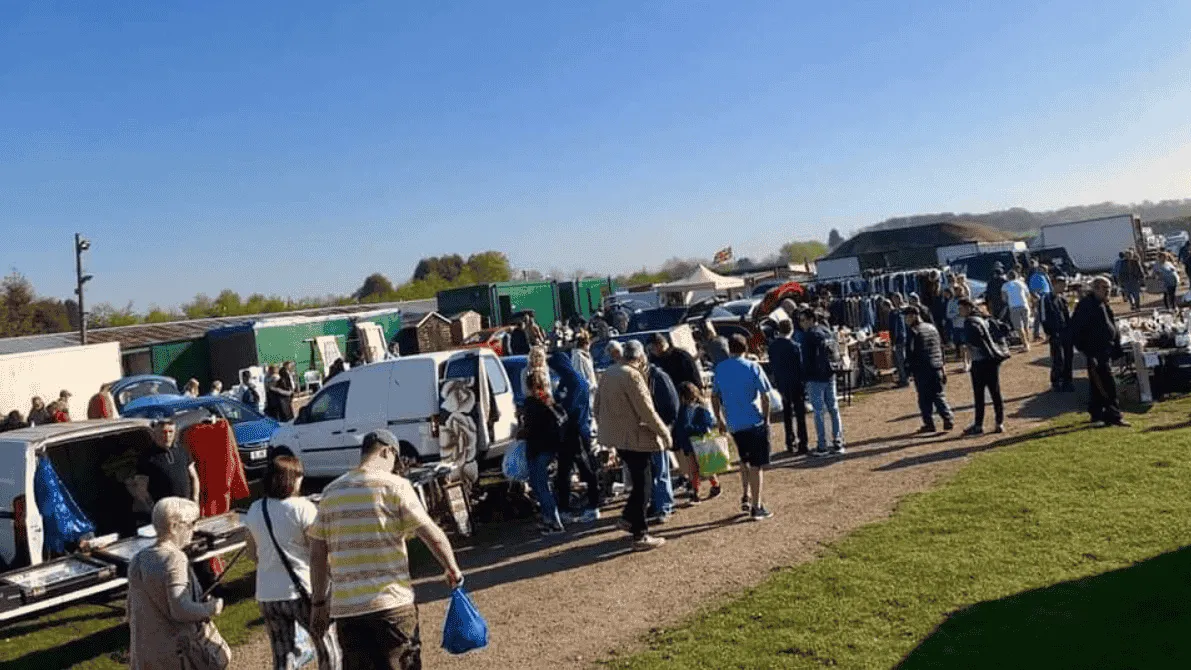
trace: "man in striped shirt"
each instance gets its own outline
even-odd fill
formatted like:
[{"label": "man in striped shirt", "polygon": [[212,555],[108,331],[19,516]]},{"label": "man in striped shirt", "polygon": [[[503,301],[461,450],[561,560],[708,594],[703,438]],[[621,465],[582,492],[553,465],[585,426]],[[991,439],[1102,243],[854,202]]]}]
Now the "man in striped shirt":
[{"label": "man in striped shirt", "polygon": [[398,442],[389,431],[379,430],[364,436],[360,466],[335,480],[324,489],[316,522],[307,533],[311,539],[312,631],[320,637],[334,619],[342,652],[344,670],[371,668],[399,670],[421,669],[418,617],[409,572],[406,537],[414,533],[421,538],[442,566],[452,589],[464,579],[446,535],[430,518],[409,481],[393,473],[399,453]]}]

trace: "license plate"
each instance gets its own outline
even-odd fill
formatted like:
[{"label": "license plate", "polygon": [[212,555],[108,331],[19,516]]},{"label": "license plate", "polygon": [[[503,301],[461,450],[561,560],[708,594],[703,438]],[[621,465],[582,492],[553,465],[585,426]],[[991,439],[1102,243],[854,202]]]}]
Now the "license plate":
[{"label": "license plate", "polygon": [[249,453],[249,460],[253,461],[264,460],[267,456],[267,449],[262,449],[258,450],[254,450]]}]

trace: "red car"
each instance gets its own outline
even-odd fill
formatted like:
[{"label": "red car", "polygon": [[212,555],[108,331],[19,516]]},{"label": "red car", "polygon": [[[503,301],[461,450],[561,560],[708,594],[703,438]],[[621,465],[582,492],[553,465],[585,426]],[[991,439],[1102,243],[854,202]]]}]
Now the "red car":
[{"label": "red car", "polygon": [[491,328],[479,331],[464,340],[460,348],[487,348],[491,350],[498,356],[502,357],[506,355],[503,344],[504,336],[512,328],[507,326],[500,326],[502,327]]}]

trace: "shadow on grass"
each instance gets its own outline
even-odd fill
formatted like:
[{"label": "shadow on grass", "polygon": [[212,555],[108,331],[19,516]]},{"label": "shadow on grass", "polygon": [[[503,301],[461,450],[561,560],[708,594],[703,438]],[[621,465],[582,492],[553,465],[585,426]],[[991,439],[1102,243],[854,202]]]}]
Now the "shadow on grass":
[{"label": "shadow on grass", "polygon": [[109,656],[123,664],[127,663],[127,649],[129,637],[129,630],[127,624],[121,624],[70,641],[61,645],[27,654],[11,661],[0,664],[6,670],[42,670],[52,668],[68,668],[101,656]]},{"label": "shadow on grass", "polygon": [[905,670],[927,668],[1191,668],[1191,644],[1187,644],[1186,632],[1191,623],[1191,548],[1184,548],[1118,570],[971,606],[954,613],[897,666]]},{"label": "shadow on grass", "polygon": [[890,471],[960,458],[973,454],[998,448],[1010,446],[1030,441],[1069,434],[1094,429],[1093,425],[1088,422],[1083,424],[1060,426],[1012,436],[991,442],[966,446],[904,458],[873,469],[877,472]]}]

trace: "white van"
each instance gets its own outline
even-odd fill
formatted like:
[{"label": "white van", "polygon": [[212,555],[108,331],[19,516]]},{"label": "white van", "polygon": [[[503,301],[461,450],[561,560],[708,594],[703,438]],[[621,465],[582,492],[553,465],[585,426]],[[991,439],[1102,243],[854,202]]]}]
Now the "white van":
[{"label": "white van", "polygon": [[123,484],[105,473],[104,465],[133,446],[138,449],[151,447],[153,438],[147,419],[117,419],[50,424],[0,433],[0,556],[5,566],[39,564],[43,561],[44,534],[41,511],[37,505],[34,493],[34,475],[38,458],[43,455],[48,457],[63,484],[87,517],[95,524],[97,537],[113,533],[125,536],[129,534],[131,500]]},{"label": "white van", "polygon": [[299,456],[309,477],[335,477],[357,466],[364,435],[373,430],[388,429],[399,439],[402,458],[411,463],[440,460],[438,429],[441,383],[447,379],[474,378],[476,382],[483,428],[477,438],[478,461],[499,458],[516,435],[517,423],[513,390],[506,372],[498,357],[489,349],[472,349],[410,356],[382,361],[353,368],[335,376],[310,401],[293,421],[282,425],[274,434],[270,442],[272,455],[285,454]]}]

